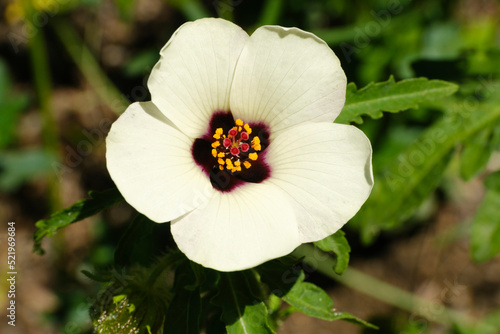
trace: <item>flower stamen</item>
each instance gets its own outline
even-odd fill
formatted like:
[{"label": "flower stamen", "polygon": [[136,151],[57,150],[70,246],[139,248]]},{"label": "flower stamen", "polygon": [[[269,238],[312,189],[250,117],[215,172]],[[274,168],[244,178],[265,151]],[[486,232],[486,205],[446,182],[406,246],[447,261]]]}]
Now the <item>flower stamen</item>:
[{"label": "flower stamen", "polygon": [[249,169],[252,165],[249,160],[254,161],[258,159],[258,152],[262,150],[260,138],[256,135],[250,140],[250,134],[252,133],[252,129],[249,124],[245,123],[240,119],[237,119],[234,126],[225,135],[222,128],[217,128],[212,137],[216,140],[211,144],[212,148],[212,154],[217,160],[219,170],[226,170],[233,173],[242,171],[242,168]]}]

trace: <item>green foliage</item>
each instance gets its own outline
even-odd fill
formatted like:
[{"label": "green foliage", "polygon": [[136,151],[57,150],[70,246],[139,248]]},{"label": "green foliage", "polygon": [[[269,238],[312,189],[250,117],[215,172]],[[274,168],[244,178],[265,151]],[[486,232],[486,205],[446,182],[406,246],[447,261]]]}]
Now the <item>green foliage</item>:
[{"label": "green foliage", "polygon": [[145,265],[151,264],[155,257],[165,250],[165,236],[169,231],[169,224],[159,224],[152,221],[140,213],[127,227],[120,240],[115,251],[114,258],[115,265],[123,267],[140,264]]},{"label": "green foliage", "polygon": [[404,110],[412,108],[418,108],[418,105],[427,101],[447,96],[457,91],[458,87],[457,85],[441,80],[429,80],[425,78],[408,79],[396,83],[392,75],[388,81],[379,83],[372,83],[358,90],[354,83],[349,83],[347,87],[345,107],[334,122],[346,124],[353,122],[360,124],[363,123],[362,116],[367,115],[374,119],[382,117],[382,111],[395,113]]},{"label": "green foliage", "polygon": [[136,4],[136,0],[114,0],[115,3],[119,11],[121,18],[127,20],[131,20],[133,16],[133,12],[135,8]]},{"label": "green foliage", "polygon": [[347,268],[349,261],[350,254],[351,249],[343,231],[339,230],[334,234],[314,243],[317,247],[326,252],[333,252],[337,256],[335,265],[334,269],[335,273],[341,275]]},{"label": "green foliage", "polygon": [[[127,332],[142,334],[160,333],[164,325],[165,314],[171,301],[171,294],[165,281],[165,263],[171,264],[172,254],[167,254],[156,266],[148,267],[135,267],[121,273],[115,272],[110,282],[103,292],[98,295],[91,308],[91,314],[94,326],[94,332],[116,334]],[[162,275],[162,279],[158,278]]]},{"label": "green foliage", "polygon": [[[261,276],[262,280],[269,288],[273,294],[289,304],[292,308],[292,311],[299,311],[309,316],[329,321],[343,320],[355,323],[363,326],[375,328],[374,326],[348,313],[335,311],[333,300],[324,290],[312,283],[304,281],[305,277],[305,272],[295,266],[291,266],[279,261],[271,261],[256,268]],[[325,243],[327,245],[326,249],[330,248],[332,240],[326,240]],[[344,236],[338,233],[337,237]]]},{"label": "green foliage", "polygon": [[15,137],[15,131],[21,112],[28,106],[28,99],[26,95],[22,94],[13,94],[11,84],[9,73],[7,66],[4,61],[0,57],[0,150],[12,143]]},{"label": "green foliage", "polygon": [[367,327],[376,328],[376,327],[364,321],[359,319],[352,315],[344,312],[336,312],[334,306],[333,300],[331,298],[324,290],[313,284],[308,282],[304,282],[305,275],[302,271],[297,280],[291,289],[283,296],[283,300],[306,315],[330,321],[339,320],[340,319],[359,324]]},{"label": "green foliage", "polygon": [[34,244],[33,251],[39,254],[45,253],[41,246],[41,243],[44,237],[49,237],[55,234],[60,229],[86,218],[94,215],[106,208],[114,204],[123,200],[122,196],[117,189],[110,189],[102,192],[98,192],[94,191],[90,192],[90,199],[85,199],[77,202],[70,207],[57,212],[53,214],[47,219],[39,220],[36,224],[37,229],[34,235]]},{"label": "green foliage", "polygon": [[201,314],[201,304],[200,287],[193,282],[194,273],[189,261],[185,261],[176,271],[174,290],[175,294],[170,307],[168,309],[165,318],[164,334],[174,334],[179,333],[192,334],[196,334],[200,333]]},{"label": "green foliage", "polygon": [[372,195],[355,217],[355,223],[362,225],[363,240],[370,243],[381,229],[389,230],[398,228],[438,186],[448,163],[457,145],[461,142],[466,141],[486,126],[500,119],[500,107],[495,104],[484,104],[477,108],[471,109],[461,100],[451,100],[446,102],[446,115],[423,132],[416,141],[402,152],[396,159],[386,166],[378,167],[375,178],[376,179]]},{"label": "green foliage", "polygon": [[467,181],[471,179],[486,167],[486,166],[494,149],[492,138],[492,133],[493,127],[490,126],[480,131],[475,135],[464,143],[464,147],[460,159],[460,174],[463,179]]},{"label": "green foliage", "polygon": [[492,258],[500,252],[500,171],[490,175],[485,182],[488,188],[487,192],[476,213],[472,221],[471,236],[470,240],[471,244],[471,251],[472,257],[475,261],[480,262],[488,260]]},{"label": "green foliage", "polygon": [[479,320],[474,324],[455,324],[454,328],[448,334],[496,334],[500,332],[500,310],[495,310],[483,318]]},{"label": "green foliage", "polygon": [[52,164],[55,163],[57,158],[53,154],[41,149],[31,149],[29,150],[21,150],[4,152],[0,152],[0,190],[7,192],[11,192],[16,190],[25,182],[36,177],[47,176],[52,170]]},{"label": "green foliage", "polygon": [[275,333],[269,325],[266,307],[259,296],[259,283],[255,275],[249,271],[242,271],[244,272],[222,273],[217,286],[218,290],[218,294],[213,299],[213,303],[221,307],[223,311],[222,316],[222,320],[226,325],[227,334]]}]

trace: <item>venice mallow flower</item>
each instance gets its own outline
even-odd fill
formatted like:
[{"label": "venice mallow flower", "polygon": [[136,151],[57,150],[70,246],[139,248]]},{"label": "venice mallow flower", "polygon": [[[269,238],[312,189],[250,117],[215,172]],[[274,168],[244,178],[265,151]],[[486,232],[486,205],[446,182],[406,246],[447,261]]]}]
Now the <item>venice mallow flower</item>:
[{"label": "venice mallow flower", "polygon": [[190,259],[204,266],[221,271],[243,270],[288,254],[302,243],[317,241],[334,233],[353,217],[368,197],[373,184],[370,142],[362,132],[353,126],[332,123],[341,111],[345,102],[346,78],[338,59],[326,43],[314,35],[296,28],[261,26],[250,36],[236,24],[220,19],[208,18],[186,23],[179,28],[160,52],[161,58],[152,70],[148,83],[152,101],[132,103],[112,126],[106,140],[107,150],[106,156],[109,173],[127,202],[150,219],[159,223],[171,221],[171,232],[178,247]]}]

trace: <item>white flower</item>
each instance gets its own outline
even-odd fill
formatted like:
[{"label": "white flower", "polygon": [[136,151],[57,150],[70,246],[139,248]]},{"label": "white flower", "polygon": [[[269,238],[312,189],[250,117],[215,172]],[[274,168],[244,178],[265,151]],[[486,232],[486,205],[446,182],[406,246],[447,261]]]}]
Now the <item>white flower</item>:
[{"label": "white flower", "polygon": [[133,207],[155,222],[171,222],[171,231],[178,246],[190,259],[206,267],[222,271],[230,271],[246,269],[289,253],[302,243],[320,240],[337,231],[357,212],[369,195],[373,184],[371,165],[371,145],[363,133],[355,127],[333,123],[345,103],[346,78],[337,57],[325,43],[314,35],[296,28],[265,26],[258,29],[249,37],[240,27],[221,19],[202,19],[181,25],[161,51],[161,58],[152,71],[148,84],[152,97],[152,102],[132,103],[113,125],[107,138],[107,167],[120,192]]}]

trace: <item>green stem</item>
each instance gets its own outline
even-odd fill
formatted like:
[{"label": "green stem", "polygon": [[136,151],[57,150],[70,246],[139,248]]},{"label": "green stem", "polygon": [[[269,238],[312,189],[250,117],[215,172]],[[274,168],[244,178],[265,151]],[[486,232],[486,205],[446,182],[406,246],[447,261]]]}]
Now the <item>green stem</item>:
[{"label": "green stem", "polygon": [[214,2],[215,5],[216,3],[218,16],[223,19],[233,22],[234,21],[234,17],[233,13],[234,9],[234,6],[231,0],[219,0],[216,2]]},{"label": "green stem", "polygon": [[[38,28],[34,28],[34,33],[29,40],[29,51],[35,89],[37,95],[38,103],[42,121],[42,138],[43,144],[48,153],[58,157],[59,153],[58,130],[51,106],[52,90],[52,86],[46,45],[43,30]],[[48,176],[49,205],[52,211],[60,208],[61,201],[57,177],[56,174]],[[32,17],[34,12],[28,3],[26,4],[27,17]],[[29,20],[24,23],[28,25],[33,25]]]},{"label": "green stem", "polygon": [[62,20],[56,20],[53,25],[56,33],[65,48],[86,79],[102,100],[106,104],[118,115],[122,113],[130,103],[120,92],[108,78],[101,69],[98,63],[91,52],[83,42],[71,25]]},{"label": "green stem", "polygon": [[211,17],[210,13],[206,10],[203,4],[200,0],[166,0],[170,5],[180,10],[183,14],[189,21],[193,21],[205,17]]},{"label": "green stem", "polygon": [[265,25],[271,25],[276,24],[279,19],[282,12],[283,0],[269,0],[265,2],[265,3],[258,22],[257,27]]},{"label": "green stem", "polygon": [[[291,254],[297,258],[304,257],[303,261],[325,275],[349,287],[388,304],[422,317],[430,321],[441,324],[446,326],[450,326],[455,323],[469,324],[473,322],[468,316],[460,312],[449,309],[440,303],[430,301],[382,281],[355,269],[349,268],[341,275],[337,275],[334,271],[335,259],[328,257],[318,249],[310,245],[302,245]],[[315,259],[321,259],[319,262]]]}]

